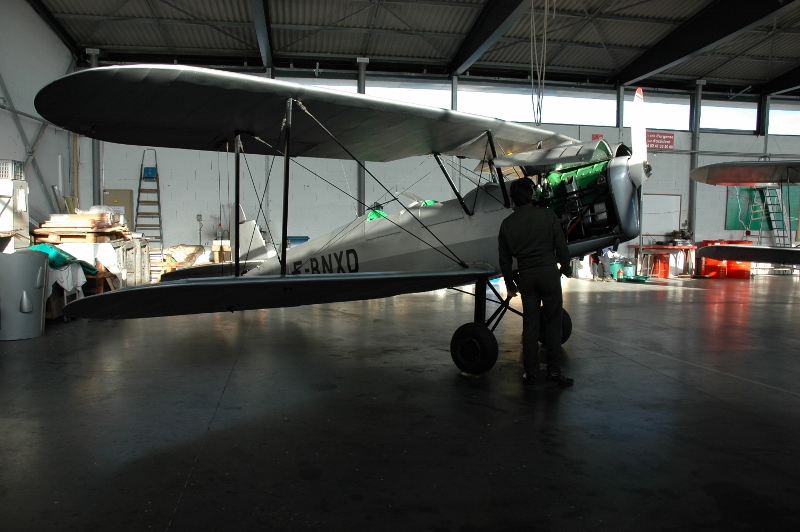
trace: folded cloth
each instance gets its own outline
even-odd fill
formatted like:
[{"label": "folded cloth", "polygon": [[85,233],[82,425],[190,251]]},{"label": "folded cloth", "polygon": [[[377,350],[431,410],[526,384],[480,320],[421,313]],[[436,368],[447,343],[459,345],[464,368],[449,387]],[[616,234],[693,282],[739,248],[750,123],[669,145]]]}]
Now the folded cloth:
[{"label": "folded cloth", "polygon": [[98,272],[97,268],[86,262],[78,259],[72,255],[56,247],[46,243],[41,243],[30,247],[31,250],[43,252],[48,254],[48,263],[51,268],[58,269],[63,268],[69,264],[75,263],[79,263],[84,273],[95,274]]}]

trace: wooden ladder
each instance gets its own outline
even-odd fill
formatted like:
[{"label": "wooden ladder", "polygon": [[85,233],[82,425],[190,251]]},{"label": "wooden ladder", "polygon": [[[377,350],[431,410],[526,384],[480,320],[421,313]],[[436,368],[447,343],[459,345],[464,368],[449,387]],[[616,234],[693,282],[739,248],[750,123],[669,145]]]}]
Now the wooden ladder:
[{"label": "wooden ladder", "polygon": [[[156,150],[152,149],[144,149],[140,169],[140,176],[137,199],[135,222],[135,231],[141,233],[148,242],[150,258],[150,274],[151,282],[157,281],[161,272],[161,266],[164,259],[162,218],[161,213],[160,189]],[[153,166],[145,166],[146,153],[153,151]]]}]

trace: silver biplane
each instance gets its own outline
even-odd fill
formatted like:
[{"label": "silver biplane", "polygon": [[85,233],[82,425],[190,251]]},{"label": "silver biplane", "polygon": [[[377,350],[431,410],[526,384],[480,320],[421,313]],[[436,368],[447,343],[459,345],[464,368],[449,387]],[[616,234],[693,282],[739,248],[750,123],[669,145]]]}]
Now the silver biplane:
[{"label": "silver biplane", "polygon": [[[284,157],[283,236],[287,233],[290,160],[297,156],[383,162],[414,156],[434,155],[456,198],[444,202],[417,201],[390,215],[374,207],[348,224],[288,250],[284,240],[277,258],[240,263],[236,252],[232,276],[189,278],[123,289],[75,301],[65,308],[65,315],[93,318],[135,318],[293,306],[377,298],[471,284],[476,285],[474,321],[461,326],[451,338],[451,354],[458,368],[469,373],[484,373],[493,367],[499,351],[492,331],[509,307],[507,300],[486,320],[486,293],[489,279],[499,275],[497,238],[500,223],[511,211],[506,185],[507,175],[532,177],[537,185],[537,203],[554,209],[561,220],[573,258],[630,240],[640,235],[640,187],[649,175],[643,127],[635,136],[633,153],[625,145],[611,145],[604,140],[585,142],[523,124],[250,76],[191,67],[151,65],[98,68],[67,75],[42,89],[34,102],[39,113],[51,122],[88,137],[116,143],[217,151],[232,142],[236,149],[238,199],[239,151]],[[441,157],[447,155],[486,161],[493,177],[461,196]],[[569,315],[565,312],[564,342],[570,334]]]}]

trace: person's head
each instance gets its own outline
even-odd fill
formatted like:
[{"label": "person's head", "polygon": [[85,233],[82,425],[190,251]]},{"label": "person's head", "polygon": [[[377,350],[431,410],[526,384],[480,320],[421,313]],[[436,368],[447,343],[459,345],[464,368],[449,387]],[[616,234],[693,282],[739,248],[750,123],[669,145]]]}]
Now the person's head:
[{"label": "person's head", "polygon": [[510,195],[515,207],[526,205],[532,202],[533,194],[533,185],[531,180],[527,177],[523,177],[512,182],[510,186]]}]

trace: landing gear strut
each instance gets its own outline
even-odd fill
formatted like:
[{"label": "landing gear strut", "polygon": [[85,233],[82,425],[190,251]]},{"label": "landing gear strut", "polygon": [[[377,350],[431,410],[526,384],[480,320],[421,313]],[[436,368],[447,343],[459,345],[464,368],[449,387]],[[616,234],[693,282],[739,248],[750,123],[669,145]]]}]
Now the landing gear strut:
[{"label": "landing gear strut", "polygon": [[498,344],[492,331],[485,322],[486,299],[485,294],[488,280],[482,279],[475,283],[475,306],[474,321],[463,325],[456,330],[451,340],[450,348],[453,361],[462,372],[473,374],[481,374],[490,370],[496,363],[498,356]]},{"label": "landing gear strut", "polygon": [[[493,332],[507,311],[511,311],[521,316],[523,314],[509,306],[511,298],[503,299],[490,283],[486,280],[478,280],[475,286],[475,306],[474,321],[460,326],[455,332],[451,340],[450,349],[452,358],[455,364],[461,371],[471,374],[481,374],[489,371],[496,363],[498,356],[498,344]],[[487,285],[494,293],[498,299],[499,306],[488,320],[485,318],[486,308],[486,298],[485,294]],[[571,318],[566,310],[562,310],[562,333],[561,344],[565,343],[570,337],[572,329],[572,323]],[[540,321],[540,341],[544,346],[544,326]]]}]

